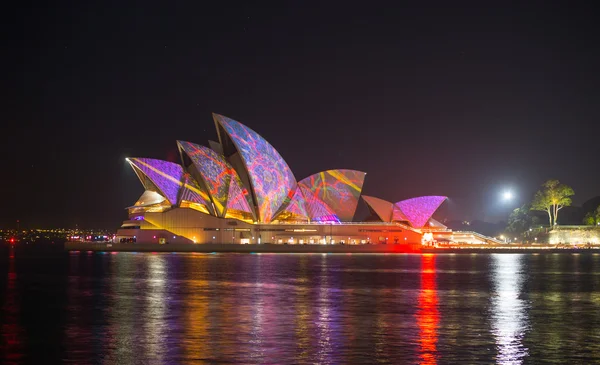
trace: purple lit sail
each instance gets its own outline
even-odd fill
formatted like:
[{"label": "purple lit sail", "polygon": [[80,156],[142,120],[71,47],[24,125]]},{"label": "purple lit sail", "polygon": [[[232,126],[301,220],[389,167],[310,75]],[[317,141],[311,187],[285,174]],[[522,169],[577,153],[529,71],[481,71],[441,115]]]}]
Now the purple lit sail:
[{"label": "purple lit sail", "polygon": [[411,224],[413,227],[418,228],[423,227],[439,207],[448,197],[443,196],[424,196],[405,200],[395,203],[395,205],[403,214]]},{"label": "purple lit sail", "polygon": [[253,130],[234,120],[217,114],[213,114],[215,122],[221,125],[232,140],[240,154],[251,181],[252,188],[256,197],[258,206],[258,216],[260,221],[266,223],[270,222],[274,215],[284,202],[290,192],[297,185],[293,174],[287,164],[279,154],[269,143]]},{"label": "purple lit sail", "polygon": [[138,174],[138,176],[147,189],[152,190],[153,186],[146,186],[147,185],[143,178],[144,176],[148,178],[154,186],[160,190],[158,192],[167,198],[172,205],[176,205],[179,191],[183,185],[182,181],[184,173],[183,168],[178,164],[166,161],[146,158],[129,158],[129,162]]}]

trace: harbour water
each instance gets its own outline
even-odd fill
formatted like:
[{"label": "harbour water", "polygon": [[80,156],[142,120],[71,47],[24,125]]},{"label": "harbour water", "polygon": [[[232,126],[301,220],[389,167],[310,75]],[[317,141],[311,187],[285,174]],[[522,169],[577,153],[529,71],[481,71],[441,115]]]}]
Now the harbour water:
[{"label": "harbour water", "polygon": [[328,364],[388,363],[393,364],[540,364],[588,364],[600,362],[600,254],[578,254],[236,254],[59,252],[51,255],[6,254],[0,260],[0,359],[7,363],[131,364],[135,363]]}]

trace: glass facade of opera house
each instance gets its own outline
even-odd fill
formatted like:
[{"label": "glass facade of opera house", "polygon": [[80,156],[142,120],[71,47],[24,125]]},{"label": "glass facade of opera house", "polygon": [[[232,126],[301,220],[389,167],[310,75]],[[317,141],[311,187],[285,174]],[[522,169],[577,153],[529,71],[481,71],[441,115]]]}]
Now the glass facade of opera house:
[{"label": "glass facade of opera house", "polygon": [[[221,115],[213,114],[219,142],[211,141],[205,146],[185,141],[177,141],[180,157],[179,163],[147,158],[127,158],[146,191],[128,209],[129,218],[117,232],[117,240],[121,242],[165,243],[267,243],[312,244],[421,243],[423,238],[433,231],[448,232],[445,226],[430,217],[447,198],[443,196],[424,196],[393,203],[376,197],[361,195],[366,172],[343,169],[321,171],[298,181],[285,161],[271,144],[247,126]],[[352,222],[361,196],[372,214],[367,222]]]}]

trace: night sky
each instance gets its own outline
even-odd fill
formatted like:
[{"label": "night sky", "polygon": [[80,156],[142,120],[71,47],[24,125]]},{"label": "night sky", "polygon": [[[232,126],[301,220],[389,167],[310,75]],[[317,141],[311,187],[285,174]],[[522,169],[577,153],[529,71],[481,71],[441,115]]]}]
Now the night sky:
[{"label": "night sky", "polygon": [[[421,195],[445,195],[451,197],[442,212],[447,218],[503,220],[512,209],[528,200],[543,181],[554,177],[575,188],[575,205],[600,194],[599,130],[600,110],[600,48],[598,44],[598,15],[590,1],[588,8],[568,1],[559,6],[546,1],[528,5],[449,2],[375,7],[372,3],[283,1],[262,8],[248,1],[237,4],[233,2],[103,1],[43,2],[15,2],[3,15],[5,73],[1,151],[2,163],[0,227],[13,227],[19,218],[23,227],[62,227],[117,228],[143,189],[124,157],[148,157],[178,161],[176,139],[204,144],[217,136],[210,112],[220,113],[244,123],[266,138],[284,157],[298,180],[318,171],[335,168],[351,168],[367,172],[363,193],[394,201]],[[500,204],[499,193],[510,187],[518,197],[511,204]]]}]

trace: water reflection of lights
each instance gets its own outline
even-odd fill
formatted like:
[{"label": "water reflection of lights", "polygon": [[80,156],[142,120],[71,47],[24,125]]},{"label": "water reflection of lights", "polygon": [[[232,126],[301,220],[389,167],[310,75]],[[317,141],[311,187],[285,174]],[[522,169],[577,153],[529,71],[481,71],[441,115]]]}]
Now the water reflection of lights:
[{"label": "water reflection of lights", "polygon": [[[374,334],[376,339],[374,346],[375,346],[375,361],[379,363],[387,363],[392,356],[390,343],[388,334],[393,332],[392,326],[389,324],[394,323],[390,320],[389,312],[382,307],[386,304],[379,301],[376,304],[376,314]],[[384,288],[379,291],[383,297],[388,298],[393,297],[394,291],[389,288]]]},{"label": "water reflection of lights", "polygon": [[438,301],[436,283],[436,259],[435,255],[421,255],[421,275],[420,273],[421,284],[420,293],[418,299],[418,309],[416,318],[419,329],[419,347],[421,363],[429,365],[437,364],[436,354],[437,350],[437,331],[439,320]]},{"label": "water reflection of lights", "polygon": [[[106,355],[110,361],[116,361],[125,363],[130,362],[135,362],[137,354],[137,348],[131,346],[130,339],[138,337],[139,328],[136,328],[136,322],[135,318],[139,315],[136,299],[133,295],[123,295],[123,293],[134,292],[133,282],[122,273],[135,272],[135,256],[127,254],[123,254],[116,258],[109,257],[104,259],[111,262],[110,288],[108,292],[112,301],[111,306],[117,310],[111,311],[111,320],[106,333],[108,338],[110,352],[109,350]],[[120,295],[113,294],[118,292]],[[147,349],[143,348],[144,353]]]},{"label": "water reflection of lights", "polygon": [[528,350],[523,344],[523,338],[528,327],[526,310],[527,304],[525,300],[519,298],[524,277],[523,268],[524,254],[492,254],[492,279],[495,292],[492,298],[492,331],[496,339],[496,347],[498,352],[497,359],[497,364],[522,364],[524,359],[528,354]]},{"label": "water reflection of lights", "polygon": [[330,363],[329,354],[330,356],[332,348],[330,322],[330,303],[328,283],[328,274],[327,270],[328,266],[327,261],[327,255],[323,255],[321,261],[320,285],[318,293],[319,301],[317,312],[318,317],[316,322],[317,334],[317,351],[318,363]]},{"label": "water reflection of lights", "polygon": [[262,284],[267,280],[263,271],[263,265],[266,265],[268,258],[259,257],[257,258],[258,262],[254,267],[256,277],[254,287],[254,301],[251,308],[252,312],[252,316],[251,337],[249,341],[251,345],[247,356],[255,363],[261,363],[265,361],[264,345],[263,341],[266,334],[265,325],[265,298],[267,294],[265,289]]},{"label": "water reflection of lights", "polygon": [[299,280],[297,284],[296,295],[296,305],[295,310],[296,316],[295,320],[298,354],[296,358],[296,362],[306,362],[309,354],[310,347],[310,335],[309,328],[310,316],[309,287],[309,280],[307,272],[308,258],[305,256],[300,258],[298,267],[299,271]]},{"label": "water reflection of lights", "polygon": [[162,363],[162,357],[165,350],[164,343],[169,330],[166,321],[166,313],[167,297],[165,292],[167,282],[165,278],[167,275],[165,264],[166,257],[163,255],[148,255],[149,262],[147,284],[148,286],[146,296],[146,312],[144,316],[147,324],[145,342],[149,345],[146,349],[146,354],[150,355],[158,363]]},{"label": "water reflection of lights", "polygon": [[[208,339],[208,329],[209,325],[208,316],[209,311],[208,306],[208,300],[204,293],[208,286],[207,280],[184,280],[182,284],[185,286],[186,299],[184,304],[186,309],[183,314],[185,321],[183,340],[181,343],[186,359],[200,359],[207,358],[210,351],[210,342]],[[197,261],[194,255],[188,256]],[[193,266],[197,270],[202,267]]]}]

